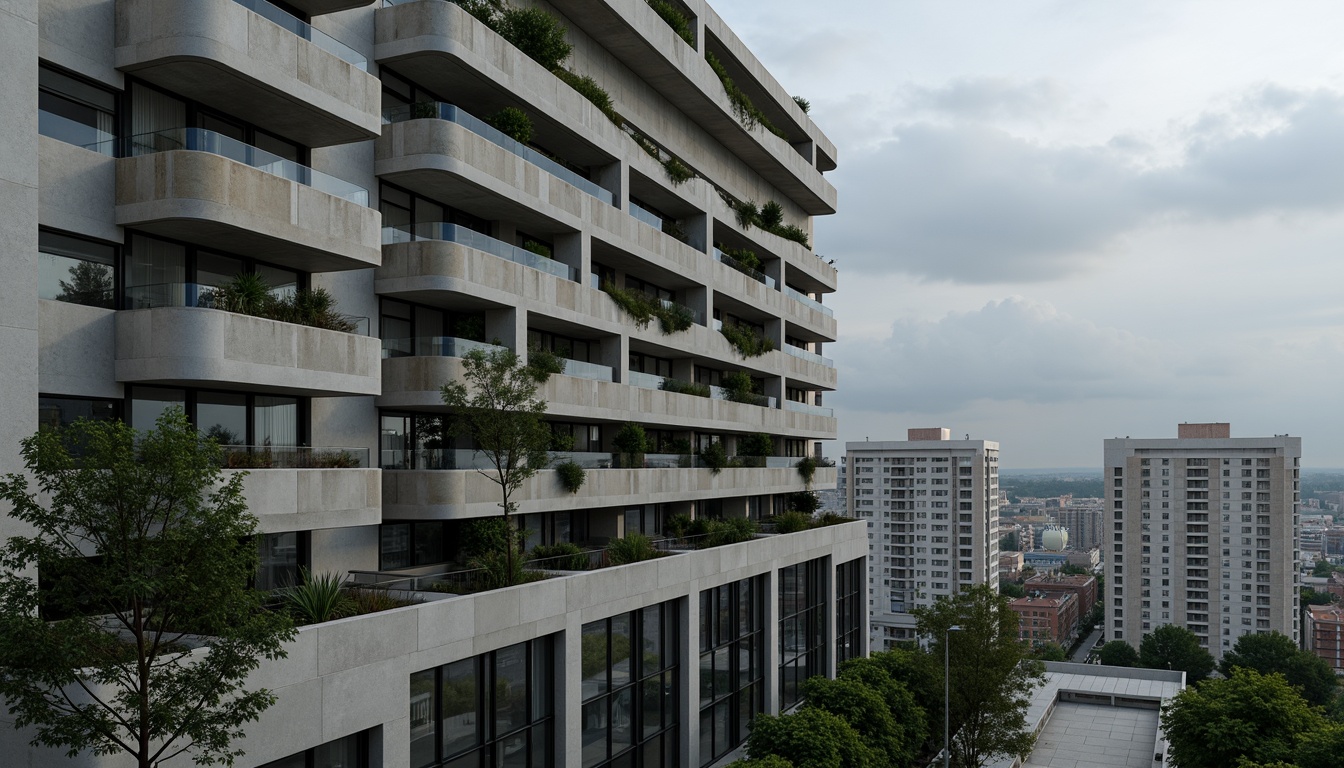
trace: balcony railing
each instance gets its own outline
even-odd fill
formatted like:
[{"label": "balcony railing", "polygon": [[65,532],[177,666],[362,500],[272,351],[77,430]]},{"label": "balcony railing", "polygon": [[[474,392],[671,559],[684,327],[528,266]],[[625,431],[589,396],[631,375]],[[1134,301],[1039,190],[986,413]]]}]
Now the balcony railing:
[{"label": "balcony railing", "polygon": [[632,202],[629,202],[629,211],[630,215],[648,225],[660,231],[663,229],[664,220],[659,216],[647,210]]},{"label": "balcony railing", "polygon": [[790,297],[820,312],[828,317],[833,317],[834,313],[832,309],[801,292],[786,285],[783,288],[783,292]]},{"label": "balcony railing", "polygon": [[[715,399],[726,400],[737,402],[743,402],[740,400],[736,400],[730,395],[730,391],[722,387],[714,385],[709,386],[711,397]],[[763,407],[775,408],[777,404],[777,398],[753,393],[754,402],[748,402],[744,404],[754,404]]]},{"label": "balcony railing", "polygon": [[662,389],[663,383],[666,377],[635,371],[629,371],[626,375],[626,383],[637,387],[651,389]]},{"label": "balcony railing", "polygon": [[614,371],[612,367],[588,362],[566,359],[563,374],[569,376],[599,381],[614,381]]},{"label": "balcony railing", "polygon": [[[125,285],[122,291],[122,309],[130,310],[166,307],[178,307],[216,309],[215,296],[220,287],[186,282]],[[369,318],[360,316],[340,315],[355,326],[350,332],[359,335],[369,335]],[[269,294],[277,300],[293,297],[293,289],[273,289]],[[279,322],[295,322],[302,325],[307,325],[296,320],[281,320],[261,314],[247,316],[275,320]]]},{"label": "balcony railing", "polygon": [[369,468],[369,448],[334,447],[221,445],[223,452],[222,467],[240,469],[285,469],[308,468],[326,469],[339,468]]},{"label": "balcony railing", "polygon": [[480,349],[488,353],[505,348],[494,344],[459,338],[439,336],[422,336],[424,337],[382,339],[382,355],[383,359],[413,356],[447,357],[462,358],[469,352]]},{"label": "balcony railing", "polygon": [[789,400],[784,400],[784,409],[796,412],[805,413],[828,417],[834,417],[834,412],[832,408],[797,402]]},{"label": "balcony railing", "polygon": [[117,143],[115,134],[46,110],[38,109],[38,122],[39,134],[69,144],[110,156],[115,156]]},{"label": "balcony railing", "polygon": [[383,111],[384,123],[395,123],[418,119],[439,119],[454,123],[502,148],[609,205],[613,205],[614,197],[611,192],[538,151],[514,139],[463,110],[455,105],[439,102],[422,102],[388,108]]},{"label": "balcony railing", "polygon": [[422,222],[415,225],[401,225],[382,228],[382,241],[384,245],[424,240],[452,242],[575,282],[579,281],[579,270],[561,262],[504,242],[463,226],[444,222]]},{"label": "balcony railing", "polygon": [[834,363],[831,359],[787,343],[782,346],[782,350],[787,354],[809,361],[819,363],[828,367],[833,367]]},{"label": "balcony railing", "polygon": [[777,287],[776,281],[772,278],[743,264],[716,247],[713,249],[714,259],[724,264],[773,289]]},{"label": "balcony railing", "polygon": [[125,156],[138,156],[176,150],[200,151],[224,157],[256,169],[315,189],[360,205],[368,205],[368,191],[362,187],[314,170],[308,167],[216,132],[198,128],[175,128],[133,136],[128,141]]},{"label": "balcony railing", "polygon": [[240,5],[303,39],[308,41],[346,62],[364,71],[368,71],[368,59],[349,46],[316,29],[291,14],[264,0],[234,0]]}]

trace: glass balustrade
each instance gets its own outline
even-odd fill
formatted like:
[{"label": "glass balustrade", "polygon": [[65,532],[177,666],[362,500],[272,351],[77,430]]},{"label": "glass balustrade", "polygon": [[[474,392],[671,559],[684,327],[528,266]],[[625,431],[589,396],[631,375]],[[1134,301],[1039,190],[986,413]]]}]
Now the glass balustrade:
[{"label": "glass balustrade", "polygon": [[828,417],[834,417],[834,412],[832,408],[797,402],[789,400],[784,400],[784,409],[796,412],[805,413]]},{"label": "glass balustrade", "polygon": [[626,376],[626,382],[633,386],[651,389],[661,389],[664,381],[664,377],[652,374],[634,371],[629,371]]},{"label": "glass balustrade", "polygon": [[782,348],[785,353],[795,357],[824,365],[833,368],[834,364],[831,359],[801,348],[785,343]]},{"label": "glass balustrade", "polygon": [[599,381],[614,381],[613,367],[588,362],[566,359],[563,374],[569,376]]},{"label": "glass balustrade", "polygon": [[777,284],[774,279],[752,268],[748,267],[716,247],[713,250],[714,259],[724,264],[771,288],[776,288]]},{"label": "glass balustrade", "polygon": [[114,156],[116,152],[116,136],[112,133],[49,111],[38,109],[38,134],[105,155]]},{"label": "glass balustrade", "polygon": [[202,128],[178,128],[137,135],[129,138],[125,156],[138,156],[176,150],[198,151],[225,157],[266,173],[290,180],[360,205],[368,205],[368,191],[362,187],[314,170],[308,167],[232,138]]},{"label": "glass balustrade", "polygon": [[454,123],[487,140],[608,204],[613,204],[614,197],[611,192],[531,147],[519,142],[455,105],[439,102],[422,102],[388,108],[383,111],[384,123],[394,123],[417,119],[439,119]]},{"label": "glass balustrade", "polygon": [[291,14],[264,0],[235,0],[238,4],[348,63],[364,71],[368,71],[368,59],[349,46],[316,29]]},{"label": "glass balustrade", "polygon": [[631,202],[629,205],[629,211],[630,215],[656,229],[661,231],[663,227],[663,219],[657,215]]},{"label": "glass balustrade", "polygon": [[834,317],[833,310],[805,294],[786,285],[783,289],[784,293],[794,299],[816,310],[829,317]]},{"label": "glass balustrade", "polygon": [[382,228],[382,241],[384,245],[422,240],[453,242],[509,260],[575,282],[579,281],[579,270],[561,262],[504,242],[463,226],[444,222],[423,222],[413,226],[407,225]]},{"label": "glass balustrade", "polygon": [[482,350],[487,353],[506,348],[493,344],[460,338],[439,336],[410,337],[382,339],[383,358],[390,358],[414,356],[447,357],[461,358],[473,350]]}]

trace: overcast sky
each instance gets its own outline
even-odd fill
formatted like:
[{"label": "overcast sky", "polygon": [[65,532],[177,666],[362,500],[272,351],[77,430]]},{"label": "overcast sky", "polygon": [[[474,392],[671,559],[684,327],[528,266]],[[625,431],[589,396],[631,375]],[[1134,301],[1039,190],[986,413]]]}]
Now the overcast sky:
[{"label": "overcast sky", "polygon": [[1344,467],[1344,45],[1344,4],[1336,2],[1041,2],[714,0],[714,7],[791,92],[811,100],[811,115],[839,147],[839,169],[826,175],[839,190],[839,214],[817,219],[815,245],[840,268],[840,292],[834,299],[842,340],[828,348],[840,368],[840,390],[828,398],[840,419],[840,440],[904,439],[906,427],[936,426],[1000,443],[1005,468],[1101,466],[1104,437],[1174,437],[1179,421],[1231,421],[1233,436],[1302,435],[1306,467]]}]

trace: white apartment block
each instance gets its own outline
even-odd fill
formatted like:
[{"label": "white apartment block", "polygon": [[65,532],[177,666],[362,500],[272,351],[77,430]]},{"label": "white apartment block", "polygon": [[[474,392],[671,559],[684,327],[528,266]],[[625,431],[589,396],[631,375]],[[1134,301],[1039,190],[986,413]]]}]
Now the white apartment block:
[{"label": "white apartment block", "polygon": [[1191,630],[1217,659],[1244,634],[1277,632],[1299,639],[1299,478],[1302,439],[1288,436],[1232,438],[1229,423],[1179,424],[1177,439],[1106,439],[1104,471],[1107,486],[1106,541],[1108,639],[1122,639],[1137,647],[1145,633],[1173,623]]},{"label": "white apartment block", "polygon": [[[823,397],[837,386],[836,367],[822,352],[838,335],[826,297],[837,289],[837,271],[811,249],[812,217],[835,212],[836,146],[704,0],[671,0],[689,21],[683,38],[644,0],[527,0],[558,19],[575,50],[563,66],[611,94],[607,113],[455,3],[435,0],[15,0],[0,7],[0,128],[0,351],[0,473],[20,469],[19,439],[83,415],[145,426],[174,405],[250,467],[245,496],[261,522],[259,587],[281,586],[304,568],[414,589],[452,575],[466,522],[498,514],[496,485],[476,472],[472,445],[443,438],[440,385],[461,375],[466,350],[546,348],[566,360],[541,390],[553,431],[588,474],[573,494],[547,469],[514,496],[532,544],[604,542],[636,531],[660,537],[670,516],[765,517],[806,486],[794,465],[838,430]],[[256,674],[280,699],[247,733],[240,768],[425,768],[484,764],[562,767],[714,765],[734,754],[753,716],[796,706],[799,682],[867,649],[863,527],[855,522],[557,577],[504,590],[449,596],[425,592],[423,604],[301,628],[288,656]],[[264,276],[276,297],[323,287],[352,324],[339,330],[219,311],[210,298],[240,273]],[[3,764],[124,766],[118,757],[69,761],[0,723]],[[691,319],[684,331],[636,324],[603,288],[610,284]],[[715,472],[687,454],[719,441],[731,457],[746,435],[768,434],[772,455]],[[613,437],[624,421],[641,423],[653,444],[641,467],[613,461]],[[741,223],[737,212],[749,201],[778,203],[778,224]],[[769,127],[743,120],[714,67],[720,66]],[[492,115],[520,109],[533,124],[530,138],[505,135]],[[769,351],[748,357],[721,330],[758,337]],[[478,693],[450,714],[441,693],[449,683]],[[599,670],[582,665],[589,643],[615,649]],[[492,713],[491,691],[508,689],[517,708]],[[819,467],[812,488],[834,487],[835,468]],[[751,391],[720,386],[742,373]],[[0,509],[0,537],[16,530]]]},{"label": "white apartment block", "polygon": [[873,648],[882,648],[892,641],[915,639],[915,620],[910,611],[980,583],[998,588],[999,520],[998,443],[980,440],[952,440],[948,429],[909,429],[907,441],[847,442],[846,446],[849,514],[867,522],[870,551],[868,566],[871,641]]}]

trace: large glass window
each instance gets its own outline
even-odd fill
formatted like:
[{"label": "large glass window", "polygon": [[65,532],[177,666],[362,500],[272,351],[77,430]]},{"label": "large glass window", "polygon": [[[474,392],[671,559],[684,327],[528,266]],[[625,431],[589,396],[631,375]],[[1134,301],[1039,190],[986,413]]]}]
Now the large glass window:
[{"label": "large glass window", "polygon": [[307,531],[264,534],[256,536],[260,561],[256,583],[256,589],[268,591],[300,583],[301,569],[309,565],[309,535]]},{"label": "large glass window", "polygon": [[304,398],[144,386],[128,387],[129,423],[133,428],[143,431],[152,430],[158,418],[168,407],[181,407],[203,436],[214,438],[223,445],[281,448],[294,447],[306,442],[306,422],[308,401]]},{"label": "large glass window", "polygon": [[553,638],[545,637],[410,675],[410,767],[477,768],[514,765],[520,768],[548,768],[554,765],[553,704]]},{"label": "large glass window", "polygon": [[367,731],[335,740],[264,765],[259,768],[369,768],[369,741]]},{"label": "large glass window", "polygon": [[273,296],[284,299],[307,285],[307,274],[241,257],[210,251],[194,246],[136,232],[131,235],[124,261],[123,276],[123,309],[137,309],[168,306],[213,307],[215,290],[233,281],[239,273],[254,272],[264,278]]},{"label": "large glass window", "polygon": [[444,469],[454,467],[453,455],[445,438],[443,418],[439,415],[425,414],[405,414],[385,413],[380,416],[380,451],[379,466],[383,469]]},{"label": "large glass window", "polygon": [[379,210],[382,215],[385,243],[389,237],[392,242],[405,242],[415,239],[441,239],[442,224],[453,224],[489,236],[492,230],[488,221],[461,210],[424,197],[384,182],[380,187]]},{"label": "large glass window", "polygon": [[115,307],[115,274],[116,250],[115,246],[45,230],[39,230],[38,298],[68,302],[111,309]]},{"label": "large glass window", "polygon": [[41,135],[107,155],[116,155],[116,96],[112,91],[84,80],[73,77],[44,65],[39,65],[38,126]]},{"label": "large glass window", "polygon": [[848,660],[862,655],[862,618],[860,611],[867,609],[864,597],[864,566],[867,558],[859,558],[836,566],[836,659],[837,669],[840,664]]},{"label": "large glass window", "polygon": [[81,418],[107,421],[119,418],[121,407],[120,401],[103,399],[63,397],[46,395],[40,395],[38,417],[40,427],[62,428],[68,426]]},{"label": "large glass window", "polygon": [[700,592],[700,758],[702,766],[711,764],[745,741],[750,721],[764,709],[764,623],[765,577],[761,575]]},{"label": "large glass window", "polygon": [[611,766],[642,768],[678,766],[677,706],[678,676],[678,609],[673,601],[582,625],[582,767]]},{"label": "large glass window", "polygon": [[384,570],[436,564],[446,562],[449,558],[446,551],[446,523],[442,521],[423,522],[386,522],[380,525],[380,569]]},{"label": "large glass window", "polygon": [[824,670],[825,632],[824,557],[781,569],[779,575],[780,655],[780,709],[786,711],[801,702],[801,683],[810,677],[821,674]]}]

